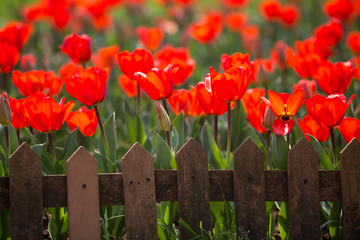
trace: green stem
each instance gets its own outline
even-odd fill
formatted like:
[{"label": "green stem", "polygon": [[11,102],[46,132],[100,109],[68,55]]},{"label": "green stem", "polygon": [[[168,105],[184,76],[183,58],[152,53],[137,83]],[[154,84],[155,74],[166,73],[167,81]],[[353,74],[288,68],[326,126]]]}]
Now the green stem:
[{"label": "green stem", "polygon": [[269,170],[272,170],[271,157],[270,159],[269,152],[270,138],[271,134],[271,130],[268,130],[267,132],[266,147],[265,146],[268,162]]},{"label": "green stem", "polygon": [[10,155],[10,147],[9,136],[8,127],[4,127],[5,135],[6,147],[6,151],[7,159],[9,159]]},{"label": "green stem", "polygon": [[140,129],[141,125],[140,120],[141,122],[140,115],[140,86],[138,82],[137,87],[137,111],[139,118],[137,122],[137,141],[140,142]]},{"label": "green stem", "polygon": [[183,121],[184,129],[184,140],[186,143],[187,133],[186,120],[186,116],[184,115]]},{"label": "green stem", "polygon": [[54,146],[52,137],[51,133],[48,133],[48,137],[50,148],[51,154],[53,159],[53,163],[57,162],[56,161],[56,155]]},{"label": "green stem", "polygon": [[165,99],[162,100],[164,108],[169,117],[170,117],[167,106]]},{"label": "green stem", "polygon": [[168,145],[171,151],[171,144],[170,135],[169,131],[166,131],[167,141]]},{"label": "green stem", "polygon": [[287,133],[287,144],[290,149],[290,133],[291,132]]},{"label": "green stem", "polygon": [[227,146],[226,163],[226,169],[229,169],[230,152],[231,148],[231,110],[230,103],[232,102],[227,102],[228,121],[228,131],[227,142]]},{"label": "green stem", "polygon": [[215,142],[217,142],[218,134],[218,116],[216,115],[214,115],[214,123],[215,121],[214,128],[215,138]]},{"label": "green stem", "polygon": [[106,157],[109,158],[110,158],[110,152],[108,143],[106,135],[103,124],[101,120],[100,114],[99,112],[98,105],[95,105],[94,107],[97,118],[99,124],[100,130],[103,140],[105,151]]},{"label": "green stem", "polygon": [[20,130],[18,130],[20,129],[16,130],[17,139],[18,143],[18,145],[19,147],[21,143],[20,140]]},{"label": "green stem", "polygon": [[328,128],[330,129],[331,138],[332,146],[333,153],[334,165],[336,169],[337,163],[337,157],[336,150],[335,139],[334,134],[333,127]]}]

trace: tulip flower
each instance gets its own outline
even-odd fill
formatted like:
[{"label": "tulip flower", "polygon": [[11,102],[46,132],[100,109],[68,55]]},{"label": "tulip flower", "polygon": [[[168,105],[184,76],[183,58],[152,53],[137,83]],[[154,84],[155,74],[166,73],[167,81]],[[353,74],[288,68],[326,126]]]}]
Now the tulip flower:
[{"label": "tulip flower", "polygon": [[147,28],[143,26],[139,26],[136,30],[139,40],[144,47],[150,50],[156,50],[159,46],[161,43],[163,39],[163,34],[161,30],[157,28]]},{"label": "tulip flower", "polygon": [[254,107],[258,109],[263,101],[260,97],[264,97],[265,95],[265,88],[255,88],[253,89],[247,89],[243,96],[241,100],[244,107],[246,113],[248,113],[249,110]]},{"label": "tulip flower", "polygon": [[227,7],[230,8],[235,8],[243,6],[247,1],[248,0],[222,0],[222,4]]},{"label": "tulip flower", "polygon": [[29,24],[21,22],[11,22],[3,27],[0,31],[0,39],[4,40],[8,42],[12,45],[14,45],[20,50],[27,41],[32,31],[32,27]]},{"label": "tulip flower", "polygon": [[1,92],[0,97],[0,123],[4,128],[5,135],[6,149],[7,161],[8,161],[10,154],[10,145],[9,138],[8,127],[11,123],[12,121],[12,115],[10,103],[6,92]]},{"label": "tulip flower", "polygon": [[260,5],[259,4],[260,10],[260,11],[265,19],[268,21],[275,21],[280,15],[281,7],[279,2],[275,0],[269,0],[267,1],[262,1]]},{"label": "tulip flower", "polygon": [[327,46],[332,46],[336,44],[341,40],[343,32],[343,29],[341,23],[338,19],[332,19],[329,23],[325,24],[322,25],[315,29],[315,36],[317,40]]},{"label": "tulip flower", "polygon": [[345,117],[338,127],[345,141],[348,143],[354,138],[360,139],[360,120],[350,117]]},{"label": "tulip flower", "polygon": [[[265,103],[263,101],[259,106],[255,105],[256,106],[252,106],[247,109],[247,118],[249,121],[250,125],[260,133],[264,133],[268,131],[268,129],[264,127],[264,123],[266,110],[267,107]],[[275,115],[273,114],[272,113],[273,119],[271,126],[272,126],[272,125],[275,120]],[[270,131],[271,129],[271,127],[270,126]]]},{"label": "tulip flower", "polygon": [[240,53],[234,53],[233,55],[229,56],[227,54],[223,54],[221,57],[221,64],[224,70],[226,71],[231,68],[234,67],[241,67],[246,70],[249,71],[251,80],[253,78],[254,68],[254,63],[252,62],[250,62],[250,57],[248,53],[244,54]]},{"label": "tulip flower", "polygon": [[185,116],[190,115],[195,116],[195,117],[199,115],[203,112],[201,107],[196,96],[196,90],[197,89],[193,88],[189,90],[181,89],[175,90],[172,95],[168,98],[168,102],[174,114],[176,115],[180,114],[181,111],[183,111]]},{"label": "tulip flower", "polygon": [[18,144],[20,147],[20,139],[19,134],[20,134],[19,130],[24,128],[28,126],[28,125],[25,118],[23,108],[23,104],[26,100],[25,99],[21,99],[17,100],[15,98],[9,97],[9,99],[12,115],[12,121],[11,123],[17,134]]},{"label": "tulip flower", "polygon": [[353,61],[349,60],[348,62],[338,62],[334,64],[328,61],[325,61],[321,63],[314,77],[322,90],[328,95],[336,93],[344,93],[347,89],[351,82],[354,73],[353,66]]},{"label": "tulip flower", "polygon": [[188,34],[193,38],[201,43],[202,43],[206,44],[211,42],[221,35],[222,29],[222,25],[221,23],[222,17],[220,13],[214,12],[215,13],[210,13],[202,17],[199,22],[190,24],[189,28],[188,29]]},{"label": "tulip flower", "polygon": [[306,56],[296,55],[291,54],[291,64],[295,71],[303,78],[309,78],[313,76],[317,73],[317,70],[320,65],[322,61],[322,57],[318,54],[314,53],[310,53]]},{"label": "tulip flower", "polygon": [[102,68],[102,69],[106,67],[110,69],[114,67],[116,64],[116,60],[115,62],[114,56],[120,52],[120,48],[117,46],[111,46],[107,47],[99,48],[99,49],[95,56],[93,56],[92,61],[94,66],[96,66]]},{"label": "tulip flower", "polygon": [[179,67],[178,71],[174,74],[173,78],[173,82],[175,86],[180,85],[186,82],[189,77],[191,76],[194,71],[195,67],[195,61],[191,57],[187,49],[183,48],[175,48],[167,44],[162,50],[155,54],[156,62],[155,60],[155,65],[157,68],[164,69],[171,63],[174,67]]},{"label": "tulip flower", "polygon": [[349,33],[347,37],[347,44],[350,49],[354,54],[359,55],[360,53],[360,32],[354,31],[353,31]]},{"label": "tulip flower", "polygon": [[241,33],[242,28],[244,27],[247,22],[248,18],[244,13],[231,13],[227,15],[225,21],[226,25],[228,26],[230,30]]},{"label": "tulip flower", "polygon": [[298,119],[298,121],[297,122],[307,140],[310,141],[310,138],[306,135],[308,134],[316,138],[318,141],[323,142],[327,141],[330,135],[330,133],[329,128],[324,128],[319,125],[310,115],[306,115],[303,119],[303,120]]},{"label": "tulip flower", "polygon": [[8,42],[0,39],[0,74],[5,73],[9,73],[13,68],[18,61],[20,56],[18,48],[14,45],[12,45]]},{"label": "tulip flower", "polygon": [[36,57],[32,54],[23,54],[20,58],[19,65],[20,63],[20,68],[22,72],[26,72],[28,71],[35,70],[36,68]]},{"label": "tulip flower", "polygon": [[316,82],[314,80],[310,80],[302,79],[297,84],[293,84],[293,89],[295,90],[299,88],[301,88],[303,91],[303,98],[305,99],[309,99],[314,95],[316,94],[317,90],[316,86]]},{"label": "tulip flower", "polygon": [[277,67],[281,70],[285,70],[290,67],[290,62],[289,55],[291,51],[292,51],[290,47],[286,45],[283,41],[280,40],[276,42],[274,47],[270,54],[271,54],[271,59],[277,63]]},{"label": "tulip flower", "polygon": [[73,34],[66,37],[65,38],[62,46],[60,47],[61,51],[69,56],[73,62],[78,63],[85,64],[91,57],[91,38],[84,34],[80,36],[77,36],[74,32]]},{"label": "tulip flower", "polygon": [[296,89],[291,95],[284,93],[277,94],[277,93],[271,90],[268,91],[269,99],[268,101],[265,97],[260,97],[265,103],[273,112],[278,118],[274,123],[272,127],[275,133],[282,136],[288,134],[292,129],[295,123],[292,119],[301,105],[303,101],[303,94],[301,89]]},{"label": "tulip flower", "polygon": [[87,108],[83,106],[84,107],[80,107],[77,111],[73,112],[71,112],[66,120],[67,124],[72,132],[77,126],[79,128],[80,132],[82,132],[85,137],[89,137],[95,134],[96,131],[98,126],[98,123],[95,111],[95,109],[90,110]]},{"label": "tulip flower", "polygon": [[323,9],[326,14],[334,18],[337,18],[342,20],[346,20],[353,14],[355,9],[353,4],[352,1],[348,0],[334,0],[327,2],[323,5]]},{"label": "tulip flower", "polygon": [[[318,54],[321,59],[322,60],[326,60],[332,53],[329,48],[328,46],[327,46],[322,42],[318,39],[314,38],[309,38],[302,41],[295,41],[295,47],[298,53],[297,55],[304,58],[310,54]],[[290,51],[290,55],[292,58],[294,54],[291,54],[294,52]]]},{"label": "tulip flower", "polygon": [[264,85],[266,86],[269,81],[270,77],[269,75],[275,72],[275,67],[274,63],[270,60],[264,59],[259,58],[254,61],[254,78],[252,79],[254,84],[256,84],[259,82]]},{"label": "tulip flower", "polygon": [[137,95],[137,82],[131,79],[124,75],[120,75],[118,78],[118,83],[121,87],[122,89],[129,98],[136,97]]},{"label": "tulip flower", "polygon": [[299,18],[300,18],[300,10],[297,6],[293,5],[285,5],[287,6],[282,6],[281,11],[280,9],[279,21],[283,26],[288,27],[292,27],[297,23]]},{"label": "tulip flower", "polygon": [[84,71],[84,69],[83,65],[74,63],[70,61],[64,64],[60,67],[59,74],[62,78],[67,77],[67,78],[71,78],[75,75],[78,75]]}]

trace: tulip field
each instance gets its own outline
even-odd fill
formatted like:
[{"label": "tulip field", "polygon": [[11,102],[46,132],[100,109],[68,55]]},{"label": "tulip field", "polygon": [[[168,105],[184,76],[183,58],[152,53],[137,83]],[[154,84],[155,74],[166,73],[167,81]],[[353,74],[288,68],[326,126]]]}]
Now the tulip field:
[{"label": "tulip field", "polygon": [[[22,169],[10,161],[18,155],[17,149],[25,142],[41,159],[41,176],[66,176],[69,182],[77,174],[67,166],[67,161],[79,147],[94,157],[97,162],[99,176],[123,176],[126,182],[125,169],[135,168],[123,159],[136,159],[128,149],[137,149],[139,158],[147,159],[149,152],[151,172],[157,180],[174,170],[192,179],[182,160],[186,156],[201,159],[206,156],[204,168],[209,174],[192,176],[193,180],[202,179],[211,196],[213,185],[208,186],[207,179],[234,171],[233,184],[237,187],[241,179],[238,174],[251,174],[242,168],[254,166],[249,163],[241,165],[238,159],[260,159],[260,166],[266,173],[259,178],[271,179],[272,189],[283,184],[274,182],[288,171],[289,197],[297,191],[295,181],[307,167],[290,161],[298,159],[296,144],[306,149],[308,145],[316,151],[314,161],[305,162],[316,167],[314,182],[332,189],[340,189],[340,176],[337,182],[324,173],[337,174],[349,166],[340,164],[342,159],[348,159],[344,149],[353,149],[360,136],[360,2],[355,0],[318,0],[310,1],[288,0],[0,0],[0,239],[11,239],[11,211],[2,206],[2,180],[16,175],[11,169]],[[211,213],[203,222],[185,222],[181,192],[196,198],[187,200],[201,205],[203,191],[192,190],[187,194],[186,182],[178,174],[179,202],[157,189],[162,183],[156,182],[156,210],[157,224],[151,225],[159,239],[257,239],[252,232],[239,229],[240,218],[236,209],[246,212],[236,200],[241,195],[257,206],[256,198],[235,193],[230,197],[225,186],[222,199],[214,200],[198,208]],[[340,197],[326,197],[321,193],[312,199],[305,192],[301,201],[309,201],[312,207],[320,206],[316,213],[315,227],[323,239],[350,239],[346,228],[348,217],[344,214],[346,202],[340,202]],[[266,225],[262,239],[297,239],[296,224],[288,218],[304,212],[297,212],[290,201],[278,201],[266,195],[266,213],[258,220]],[[126,209],[126,203],[132,204],[125,192],[123,205],[100,204],[100,218],[98,223],[102,239],[130,239],[130,224],[144,218],[142,214],[136,216]],[[69,239],[72,205],[43,208],[44,239]],[[341,173],[342,189],[347,175]],[[142,164],[136,160],[140,175]],[[302,156],[313,156],[305,150]],[[236,152],[251,153],[245,157]],[[352,212],[360,211],[354,204]],[[322,179],[329,179],[330,187]],[[68,187],[68,201],[72,196]],[[100,203],[105,196],[100,194]],[[86,211],[87,202],[82,205]]]}]

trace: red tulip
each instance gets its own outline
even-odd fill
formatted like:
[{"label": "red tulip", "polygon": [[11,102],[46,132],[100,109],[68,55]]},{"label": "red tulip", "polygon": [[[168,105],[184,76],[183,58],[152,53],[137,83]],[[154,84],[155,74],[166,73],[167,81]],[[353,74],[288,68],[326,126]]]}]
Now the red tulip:
[{"label": "red tulip", "polygon": [[23,106],[25,99],[21,99],[17,100],[15,98],[9,97],[9,99],[12,115],[12,121],[11,123],[14,129],[17,130],[27,127],[26,120],[24,115]]},{"label": "red tulip", "polygon": [[134,73],[139,72],[146,74],[154,67],[154,61],[151,52],[143,49],[137,48],[131,53],[130,54],[127,50],[115,55],[115,58],[119,65],[119,67],[124,74],[131,79],[134,79]]},{"label": "red tulip", "polygon": [[211,13],[206,15],[202,17],[198,23],[193,23],[189,26],[188,30],[188,34],[193,38],[198,41],[202,43],[209,43],[211,42],[221,35],[222,30],[222,26],[221,22],[222,18],[221,14],[220,14],[216,12],[215,13]]},{"label": "red tulip", "polygon": [[84,63],[88,61],[91,57],[91,38],[84,34],[80,36],[77,36],[74,32],[73,34],[66,37],[65,37],[63,45],[60,47],[61,51],[68,55],[72,60],[73,62],[78,63]]},{"label": "red tulip", "polygon": [[0,31],[0,39],[7,41],[11,44],[14,45],[20,50],[27,41],[32,31],[32,27],[28,24],[20,22],[12,22],[4,26]]},{"label": "red tulip", "polygon": [[23,109],[26,122],[29,125],[40,132],[45,133],[51,133],[58,130],[60,128],[67,118],[75,104],[74,102],[70,101],[65,104],[65,97],[62,98],[59,104],[52,98],[47,96],[42,93],[35,93],[26,99],[23,105]]},{"label": "red tulip", "polygon": [[354,138],[360,139],[360,121],[357,119],[350,117],[345,117],[338,127],[345,141],[348,143]]},{"label": "red tulip", "polygon": [[143,26],[139,26],[136,30],[139,40],[145,48],[146,48],[150,50],[156,50],[159,46],[161,43],[163,39],[163,34],[161,30],[157,28],[147,28]]},{"label": "red tulip", "polygon": [[223,5],[229,8],[234,8],[243,6],[247,1],[248,0],[222,0]]},{"label": "red tulip", "polygon": [[346,97],[342,94],[333,94],[326,97],[316,94],[311,99],[305,100],[305,104],[307,108],[307,112],[320,126],[324,127],[329,128],[339,125],[343,119],[346,112],[349,106],[355,96],[354,94],[346,104]]},{"label": "red tulip", "polygon": [[92,59],[93,65],[94,65],[103,69],[103,68],[107,67],[108,68],[113,68],[116,64],[116,60],[115,62],[114,56],[120,52],[120,48],[117,46],[110,46],[108,47],[104,47],[99,49],[97,53]]},{"label": "red tulip", "polygon": [[261,12],[264,18],[269,21],[275,21],[280,15],[280,9],[281,7],[279,2],[277,1],[271,0],[267,0],[269,1],[265,1],[261,2],[260,7]]},{"label": "red tulip", "polygon": [[263,102],[261,98],[259,97],[264,97],[265,95],[265,88],[257,88],[253,89],[247,89],[243,96],[241,100],[244,107],[246,113],[248,113],[249,110],[254,107],[257,108],[259,108],[261,103]]},{"label": "red tulip", "polygon": [[155,65],[157,68],[164,69],[170,64],[172,64],[174,68],[177,67],[180,69],[176,72],[173,77],[173,81],[174,85],[180,85],[186,82],[188,78],[192,75],[196,64],[189,54],[187,49],[183,48],[174,48],[169,45],[167,45],[155,55],[156,60]]},{"label": "red tulip", "polygon": [[292,51],[290,47],[286,45],[283,41],[279,40],[280,41],[277,41],[273,49],[272,51],[271,49],[271,59],[276,62],[278,67],[280,70],[284,70],[290,67],[290,58],[289,56],[291,52]]},{"label": "red tulip", "polygon": [[295,42],[295,46],[299,56],[304,57],[305,57],[311,53],[312,54],[313,53],[317,54],[324,60],[326,60],[331,54],[331,52],[327,46],[316,38],[308,38],[301,42],[302,41],[297,41]]},{"label": "red tulip", "polygon": [[59,74],[62,77],[72,78],[74,75],[78,75],[84,71],[84,69],[82,65],[81,64],[77,64],[70,61],[67,63],[66,63],[60,67]]},{"label": "red tulip", "polygon": [[96,131],[98,126],[98,123],[95,111],[95,109],[90,110],[87,108],[83,106],[84,107],[80,107],[77,111],[73,112],[70,113],[66,121],[71,131],[72,131],[77,127],[78,127],[85,137],[89,137],[95,134]]},{"label": "red tulip", "polygon": [[333,0],[328,2],[327,2],[323,5],[323,9],[326,14],[332,17],[345,20],[347,19],[351,16],[354,11],[354,7],[352,1],[348,0]]},{"label": "red tulip", "polygon": [[234,53],[233,55],[229,56],[227,54],[223,54],[221,57],[221,64],[224,70],[226,71],[231,68],[234,67],[241,67],[247,71],[248,71],[250,79],[253,80],[254,76],[254,63],[252,62],[250,62],[250,57],[248,53],[244,54],[240,53]]},{"label": "red tulip", "polygon": [[[264,127],[265,113],[267,107],[265,103],[263,102],[258,106],[254,106],[250,107],[247,111],[247,118],[249,121],[250,125],[260,133],[264,133],[268,131],[268,129]],[[271,126],[272,128],[273,123],[272,121]]]},{"label": "red tulip", "polygon": [[297,84],[293,84],[293,89],[295,90],[299,88],[301,88],[303,91],[303,95],[304,99],[309,99],[314,95],[316,94],[317,90],[316,86],[316,82],[313,80],[309,81],[311,80],[301,79]]},{"label": "red tulip", "polygon": [[319,67],[314,77],[319,85],[319,86],[325,93],[329,95],[335,93],[344,93],[347,89],[351,82],[354,73],[353,66],[353,61],[349,60],[348,62],[338,62],[334,64],[328,61],[324,61]]},{"label": "red tulip", "polygon": [[247,22],[248,18],[244,13],[231,13],[227,15],[225,21],[227,25],[232,31],[239,32],[241,33],[242,28],[244,27]]},{"label": "red tulip", "polygon": [[290,118],[294,116],[301,105],[303,101],[303,94],[301,89],[296,89],[291,95],[284,93],[277,94],[277,93],[271,90],[268,91],[269,99],[268,101],[265,97],[260,97],[265,103],[272,111],[278,118],[274,123],[272,127],[275,133],[279,135],[285,135],[291,131],[295,122]]},{"label": "red tulip", "polygon": [[275,69],[275,67],[272,61],[271,60],[263,59],[259,58],[254,61],[254,76],[253,83],[256,84],[259,82],[266,85],[269,82],[270,78],[270,74],[274,73]]},{"label": "red tulip", "polygon": [[327,46],[332,46],[336,44],[341,40],[342,36],[343,29],[341,23],[338,19],[332,19],[329,23],[325,24],[322,25],[315,29],[315,36],[317,40]]},{"label": "red tulip", "polygon": [[120,75],[118,78],[118,82],[121,87],[125,93],[129,98],[136,97],[137,95],[137,85],[138,85],[136,80],[133,80],[124,75]]},{"label": "red tulip", "polygon": [[323,60],[322,60],[321,56],[315,53],[309,53],[309,54],[305,56],[297,55],[291,55],[291,64],[295,71],[303,78],[310,78],[314,76],[317,72],[317,70]]},{"label": "red tulip", "polygon": [[319,125],[310,115],[306,115],[303,119],[303,120],[298,119],[298,124],[307,140],[310,141],[310,138],[306,135],[308,134],[316,138],[318,141],[323,142],[327,141],[330,135],[330,131],[329,128],[324,128]]},{"label": "red tulip", "polygon": [[[176,115],[180,114],[181,111],[183,111],[185,116],[189,115],[193,115],[191,113],[193,112],[194,116],[200,115],[202,111],[195,94],[196,94],[196,89],[192,90],[193,94],[189,91],[184,89],[178,89],[180,90],[175,90],[172,95],[168,98],[168,102],[174,114]],[[199,111],[193,111],[192,110],[196,104]]]},{"label": "red tulip", "polygon": [[280,23],[286,27],[291,27],[295,25],[300,17],[300,9],[297,7],[293,5],[285,5],[287,6],[282,6],[281,10],[280,8],[280,12],[279,19]]},{"label": "red tulip", "polygon": [[[196,86],[197,92],[196,97],[198,100],[200,105],[205,113],[209,115],[220,115],[224,114],[227,110],[227,106],[226,102],[224,102],[215,97],[212,93],[207,90],[205,86],[205,82],[208,80],[204,80],[204,82],[199,82]],[[231,109],[233,109],[235,105],[235,102],[231,102]],[[211,78],[210,74],[209,74],[205,77],[207,78]]]},{"label": "red tulip", "polygon": [[210,66],[210,72],[211,78],[205,78],[205,85],[208,91],[212,92],[214,95],[216,97],[222,101],[226,102],[233,101],[239,101],[242,97],[247,89],[250,82],[249,72],[240,67],[233,67],[229,69],[224,73],[219,74]]},{"label": "red tulip", "polygon": [[348,46],[353,53],[357,55],[360,54],[360,32],[353,31],[349,33],[347,37],[347,42]]},{"label": "red tulip", "polygon": [[18,61],[20,56],[18,48],[16,46],[12,45],[6,41],[2,40],[0,40],[0,74],[2,73],[6,73],[10,72]]},{"label": "red tulip", "polygon": [[164,70],[153,68],[146,76],[144,73],[138,72],[134,74],[135,79],[137,80],[143,90],[148,94],[151,99],[156,100],[163,100],[168,98],[172,95],[174,90],[173,83],[173,76],[179,68],[174,68],[170,65]]},{"label": "red tulip", "polygon": [[22,72],[26,72],[28,71],[35,70],[36,68],[36,57],[32,54],[22,54],[20,58],[20,68]]},{"label": "red tulip", "polygon": [[106,68],[103,70],[97,67],[89,68],[81,73],[70,78],[65,77],[65,82],[66,84],[65,89],[70,95],[78,100],[82,103],[87,106],[92,106],[96,105],[100,103],[105,99],[107,86],[106,86],[109,74],[109,70]]},{"label": "red tulip", "polygon": [[241,38],[246,51],[252,53],[257,56],[261,55],[261,42],[259,37],[260,35],[260,30],[258,25],[253,24],[249,24],[244,27],[241,32]]}]

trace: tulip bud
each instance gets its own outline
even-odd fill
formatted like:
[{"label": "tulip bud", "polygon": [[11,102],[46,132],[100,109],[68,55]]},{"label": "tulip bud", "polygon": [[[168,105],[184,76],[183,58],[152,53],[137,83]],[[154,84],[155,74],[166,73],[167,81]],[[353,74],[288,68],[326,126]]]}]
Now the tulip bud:
[{"label": "tulip bud", "polygon": [[272,126],[276,118],[275,115],[269,107],[266,107],[266,109],[264,115],[263,124],[264,128],[268,129],[266,130],[271,130],[272,128]]},{"label": "tulip bud", "polygon": [[157,112],[159,124],[161,129],[166,132],[171,130],[172,124],[169,116],[160,102],[158,102],[157,105]]},{"label": "tulip bud", "polygon": [[10,103],[6,92],[2,92],[0,96],[0,124],[6,127],[10,125],[12,121],[12,115],[10,105]]}]

